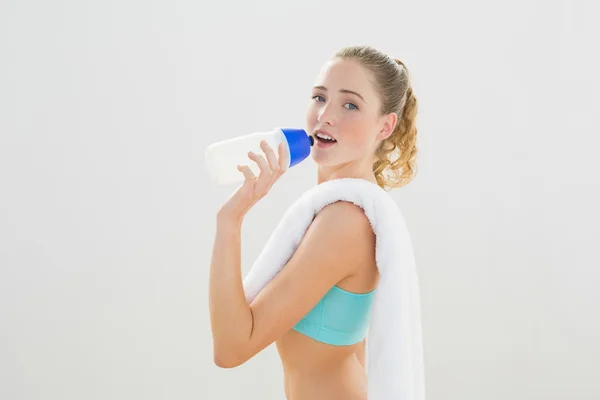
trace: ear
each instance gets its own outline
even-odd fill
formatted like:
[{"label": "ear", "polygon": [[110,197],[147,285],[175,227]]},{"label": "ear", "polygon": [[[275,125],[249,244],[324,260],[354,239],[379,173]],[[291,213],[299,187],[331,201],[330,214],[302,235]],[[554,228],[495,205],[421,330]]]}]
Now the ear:
[{"label": "ear", "polygon": [[395,128],[398,121],[398,117],[396,113],[390,113],[383,117],[383,124],[377,136],[377,140],[384,140],[388,138],[393,132]]}]

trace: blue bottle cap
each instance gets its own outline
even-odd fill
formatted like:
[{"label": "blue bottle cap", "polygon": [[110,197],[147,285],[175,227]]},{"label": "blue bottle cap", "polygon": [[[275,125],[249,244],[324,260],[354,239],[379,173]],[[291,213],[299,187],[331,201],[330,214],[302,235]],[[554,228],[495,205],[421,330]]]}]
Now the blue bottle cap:
[{"label": "blue bottle cap", "polygon": [[307,158],[310,154],[310,148],[314,143],[314,139],[306,133],[305,129],[293,128],[280,128],[284,134],[289,146],[290,154],[290,167],[295,165]]}]

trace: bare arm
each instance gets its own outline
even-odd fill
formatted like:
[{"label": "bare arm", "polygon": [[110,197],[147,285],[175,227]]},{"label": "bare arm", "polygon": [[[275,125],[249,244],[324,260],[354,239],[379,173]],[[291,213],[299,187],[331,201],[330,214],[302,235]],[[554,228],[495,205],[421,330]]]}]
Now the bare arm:
[{"label": "bare arm", "polygon": [[245,362],[287,332],[339,281],[357,271],[364,265],[366,257],[372,252],[373,234],[370,224],[362,209],[349,202],[337,202],[325,207],[318,213],[293,256],[283,269],[259,294],[249,306],[246,302],[243,289],[240,263],[241,223],[223,219],[218,222],[210,274],[210,311],[216,364],[222,367],[235,367]]},{"label": "bare arm", "polygon": [[242,219],[224,217],[217,215],[216,233],[210,269],[209,290],[209,304],[213,341],[215,350],[214,355],[215,363],[220,366],[225,364],[223,349],[243,343],[243,339],[250,337],[253,319],[251,310],[245,299],[242,283],[241,268],[241,231]]}]

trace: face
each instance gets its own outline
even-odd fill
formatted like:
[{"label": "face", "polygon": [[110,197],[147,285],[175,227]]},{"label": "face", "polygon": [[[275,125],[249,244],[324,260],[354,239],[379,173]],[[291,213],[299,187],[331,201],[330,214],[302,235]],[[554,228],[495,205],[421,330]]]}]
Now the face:
[{"label": "face", "polygon": [[[352,60],[333,59],[324,65],[315,83],[307,113],[307,131],[316,140],[311,152],[312,159],[320,166],[332,166],[364,162],[370,168],[372,164],[375,151],[380,142],[392,133],[396,119],[395,114],[380,116],[381,102],[373,84],[373,77],[369,70]],[[319,138],[319,132],[332,137],[335,141]]]}]

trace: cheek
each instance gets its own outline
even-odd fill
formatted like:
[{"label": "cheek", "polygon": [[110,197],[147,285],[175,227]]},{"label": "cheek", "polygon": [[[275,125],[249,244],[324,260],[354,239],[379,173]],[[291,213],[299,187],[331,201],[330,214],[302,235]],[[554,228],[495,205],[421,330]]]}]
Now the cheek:
[{"label": "cheek", "polygon": [[365,135],[371,128],[371,123],[365,116],[358,113],[346,113],[343,117],[338,119],[341,129],[342,129],[354,138],[358,138]]},{"label": "cheek", "polygon": [[344,136],[348,139],[347,144],[358,149],[363,149],[369,147],[371,143],[370,134],[374,129],[373,122],[368,118],[362,115],[354,115],[343,119],[343,128]]}]

